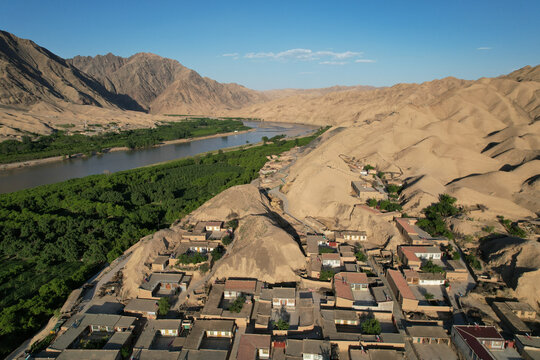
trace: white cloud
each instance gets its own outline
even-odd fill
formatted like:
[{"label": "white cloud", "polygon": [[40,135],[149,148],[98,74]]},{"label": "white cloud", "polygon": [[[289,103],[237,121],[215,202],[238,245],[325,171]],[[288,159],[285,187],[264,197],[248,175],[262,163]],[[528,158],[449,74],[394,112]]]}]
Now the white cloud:
[{"label": "white cloud", "polygon": [[223,57],[236,57],[240,54],[236,53],[225,53],[227,54],[222,54]]},{"label": "white cloud", "polygon": [[292,60],[301,61],[312,61],[321,60],[324,62],[335,60],[341,60],[353,58],[361,56],[362,52],[348,51],[341,52],[327,51],[314,51],[310,49],[296,48],[278,52],[251,52],[244,55],[244,58],[253,59],[266,59],[284,61]]},{"label": "white cloud", "polygon": [[376,61],[372,59],[357,59],[356,58],[355,63],[375,63]]},{"label": "white cloud", "polygon": [[344,65],[348,63],[349,62],[343,61],[323,61],[318,63],[321,65]]},{"label": "white cloud", "polygon": [[493,48],[489,47],[478,47],[477,50],[490,50]]}]

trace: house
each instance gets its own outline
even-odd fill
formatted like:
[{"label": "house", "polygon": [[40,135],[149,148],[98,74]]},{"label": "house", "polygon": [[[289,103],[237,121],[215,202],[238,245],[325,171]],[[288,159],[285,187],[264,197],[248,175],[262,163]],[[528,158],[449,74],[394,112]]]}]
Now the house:
[{"label": "house", "polygon": [[396,225],[398,229],[405,239],[410,245],[424,245],[428,246],[433,245],[448,245],[448,239],[444,237],[434,237],[416,225],[418,219],[414,218],[400,218],[395,218]]},{"label": "house", "polygon": [[167,267],[169,263],[169,256],[157,256],[152,263],[152,271],[164,271]]},{"label": "house", "polygon": [[316,278],[317,280],[320,276],[320,273],[322,269],[322,263],[321,256],[315,255],[310,255],[309,257],[307,269],[308,269],[308,275],[312,278]]},{"label": "house", "polygon": [[[287,339],[286,342],[285,348],[280,346],[275,348],[273,358],[299,359],[310,360],[329,360],[331,357],[331,347],[330,342],[322,340],[305,339],[301,340],[291,339]],[[285,355],[278,356],[275,352],[280,352]]]},{"label": "house", "polygon": [[440,260],[442,257],[442,252],[439,247],[435,246],[399,246],[397,250],[398,255],[401,261],[404,265],[408,266],[412,269],[418,270],[421,266],[424,259],[425,261],[432,260]]},{"label": "house", "polygon": [[220,243],[216,241],[193,241],[189,243],[188,250],[194,252],[204,253],[208,253],[212,251],[220,245]]},{"label": "house", "polygon": [[494,311],[500,319],[507,327],[511,329],[513,333],[520,334],[528,334],[532,332],[530,328],[526,325],[520,317],[518,317],[512,309],[510,304],[527,305],[522,303],[516,302],[493,302],[492,306]]},{"label": "house", "polygon": [[122,358],[120,353],[120,349],[66,349],[55,359],[66,360],[91,360],[95,359],[106,360],[121,360]]},{"label": "house", "polygon": [[334,278],[333,285],[335,293],[337,307],[352,308],[355,303],[359,304],[365,301],[371,301],[372,297],[369,293],[369,282],[366,273],[350,272],[341,272],[333,276]]},{"label": "house", "polygon": [[461,356],[467,360],[474,360],[478,359],[485,360],[494,360],[497,358],[492,353],[500,350],[504,350],[504,346],[505,342],[503,338],[496,329],[492,326],[466,325],[454,325],[452,328],[451,337],[453,342]]},{"label": "house", "polygon": [[326,246],[328,242],[324,236],[322,235],[307,235],[306,242],[306,255],[309,256],[314,255],[318,255],[319,253],[319,246]]},{"label": "house", "polygon": [[359,326],[360,323],[359,318],[356,312],[357,311],[345,310],[335,309],[334,312],[334,322],[336,325],[340,325]]},{"label": "house", "polygon": [[360,200],[364,202],[368,200],[368,199],[385,200],[387,199],[387,193],[381,192],[374,188],[370,186],[366,183],[358,181],[352,181],[351,184],[353,191]]},{"label": "house", "polygon": [[[200,318],[211,319],[231,319],[235,321],[238,326],[245,326],[249,323],[253,305],[252,298],[258,290],[260,293],[260,286],[257,286],[256,280],[247,281],[243,280],[233,280],[227,284],[217,283],[212,285],[208,298],[200,314]],[[231,305],[237,300],[240,295],[245,297],[239,312],[233,312],[229,310]],[[227,291],[227,297],[224,296]],[[224,290],[228,287],[229,290]]]},{"label": "house", "polygon": [[253,334],[243,334],[240,339],[237,355],[237,360],[248,360],[269,359],[271,351],[271,335]]},{"label": "house", "polygon": [[[136,318],[128,316],[105,314],[85,314],[76,314],[63,325],[67,330],[60,335],[55,340],[47,349],[47,351],[58,353],[67,349],[77,349],[81,347],[84,342],[90,340],[93,333],[97,333],[101,336],[107,336],[109,337],[103,349],[110,348],[115,348],[119,342],[126,343],[131,337],[132,332],[135,327]],[[119,336],[114,337],[115,333],[124,333]]]},{"label": "house", "polygon": [[403,269],[403,273],[408,284],[429,286],[432,285],[444,285],[445,281],[446,281],[444,275],[440,273],[434,273],[418,272],[414,270],[408,269]]},{"label": "house", "polygon": [[144,279],[138,290],[138,297],[145,299],[159,299],[160,297],[173,295],[180,291],[185,291],[191,278],[182,273],[153,273],[146,279]]},{"label": "house", "polygon": [[219,221],[210,221],[205,223],[205,230],[208,231],[212,232],[215,231],[222,231],[223,227],[223,222]]},{"label": "house", "polygon": [[450,337],[442,327],[438,326],[431,326],[427,325],[423,326],[417,325],[411,326],[406,328],[406,329],[412,339],[413,344],[417,343],[420,344],[444,344],[450,347]]},{"label": "house", "polygon": [[420,272],[419,274],[418,272],[419,281],[419,285],[429,286],[438,285],[444,285],[446,281],[445,276],[441,273],[436,273]]},{"label": "house", "polygon": [[404,311],[412,311],[416,310],[419,302],[414,294],[408,285],[406,280],[398,270],[389,269],[387,272],[387,279],[388,283],[396,298],[401,305]]},{"label": "house", "polygon": [[523,320],[530,321],[534,321],[536,318],[536,312],[529,304],[521,302],[515,301],[509,301],[505,303],[515,315],[519,318]]},{"label": "house", "polygon": [[321,255],[322,261],[322,265],[323,267],[327,267],[336,268],[341,266],[341,259],[340,254],[336,253],[325,253]]},{"label": "house", "polygon": [[184,348],[188,350],[199,350],[203,346],[206,339],[220,339],[230,347],[233,339],[236,328],[234,320],[210,320],[202,319],[200,320],[196,320],[190,332],[185,341]]},{"label": "house", "polygon": [[341,259],[342,262],[356,262],[355,250],[353,246],[347,245],[340,245],[339,248],[339,252]]},{"label": "house", "polygon": [[345,242],[350,242],[367,241],[367,233],[364,231],[345,231],[341,232],[340,237]]},{"label": "house", "polygon": [[188,232],[183,234],[182,237],[190,241],[206,241],[208,237],[209,234],[207,232],[199,231],[195,231],[191,232]]},{"label": "house", "polygon": [[249,295],[253,296],[257,293],[260,294],[261,286],[257,280],[227,279],[225,283],[224,291],[223,296],[226,299],[235,299],[240,296],[244,296]]},{"label": "house", "polygon": [[277,308],[283,307],[294,308],[296,305],[296,289],[294,288],[277,287],[272,289],[272,307]]},{"label": "house", "polygon": [[446,270],[446,279],[453,281],[467,281],[469,276],[468,271],[466,267],[461,260],[447,260],[448,266]]},{"label": "house", "polygon": [[180,351],[183,344],[183,339],[178,338],[179,336],[182,320],[178,319],[159,319],[157,320],[149,320],[143,330],[134,346],[134,350],[150,349],[155,348],[160,338],[165,338],[167,343],[175,344],[175,346],[168,346],[169,351]]},{"label": "house", "polygon": [[515,345],[518,352],[525,360],[538,360],[540,357],[540,337],[536,336],[515,335]]},{"label": "house", "polygon": [[136,298],[138,299],[133,299],[129,301],[129,302],[125,307],[123,311],[128,315],[140,317],[141,316],[150,319],[156,319],[159,307],[157,301],[152,299],[140,299]]}]

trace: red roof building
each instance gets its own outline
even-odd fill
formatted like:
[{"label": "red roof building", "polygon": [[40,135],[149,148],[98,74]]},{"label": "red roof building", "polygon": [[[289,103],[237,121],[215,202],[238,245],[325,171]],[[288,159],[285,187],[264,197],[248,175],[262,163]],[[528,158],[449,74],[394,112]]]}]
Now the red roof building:
[{"label": "red roof building", "polygon": [[[496,360],[496,357],[492,353],[493,350],[504,350],[504,339],[493,326],[465,325],[454,325],[452,329],[452,340],[457,348],[466,359],[474,358],[482,360]],[[471,356],[473,353],[475,357]]]}]

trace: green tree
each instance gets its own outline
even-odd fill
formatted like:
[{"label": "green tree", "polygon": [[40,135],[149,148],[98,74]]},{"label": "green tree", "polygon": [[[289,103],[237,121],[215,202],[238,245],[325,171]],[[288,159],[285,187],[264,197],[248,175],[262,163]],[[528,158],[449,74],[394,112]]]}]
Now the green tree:
[{"label": "green tree", "polygon": [[168,297],[163,297],[158,300],[158,311],[159,315],[163,316],[167,315],[168,312],[170,308],[170,303]]},{"label": "green tree", "polygon": [[367,200],[367,205],[374,208],[377,207],[378,203],[377,199],[371,198]]},{"label": "green tree", "polygon": [[280,319],[276,322],[273,322],[273,327],[278,330],[288,330],[290,326],[288,322],[282,319]]},{"label": "green tree", "polygon": [[232,242],[232,239],[230,235],[225,235],[222,239],[222,241],[223,245],[227,246],[228,245]]},{"label": "green tree", "polygon": [[360,251],[357,251],[355,254],[357,260],[361,262],[365,262],[367,259],[367,258],[364,252]]},{"label": "green tree", "polygon": [[380,322],[375,318],[371,318],[362,322],[361,326],[362,330],[362,333],[372,335],[376,335],[380,334],[382,330],[381,327]]},{"label": "green tree", "polygon": [[434,295],[428,292],[427,291],[424,295],[424,297],[426,300],[430,300],[434,299]]},{"label": "green tree", "polygon": [[246,300],[247,299],[243,296],[238,296],[230,306],[229,309],[230,312],[239,313],[240,313]]},{"label": "green tree", "polygon": [[434,273],[444,273],[444,269],[440,266],[433,263],[432,260],[428,260],[428,261],[424,263],[421,267],[421,269],[423,272]]},{"label": "green tree", "polygon": [[335,271],[331,269],[321,269],[319,276],[319,280],[324,281],[329,281],[334,278],[335,272]]}]

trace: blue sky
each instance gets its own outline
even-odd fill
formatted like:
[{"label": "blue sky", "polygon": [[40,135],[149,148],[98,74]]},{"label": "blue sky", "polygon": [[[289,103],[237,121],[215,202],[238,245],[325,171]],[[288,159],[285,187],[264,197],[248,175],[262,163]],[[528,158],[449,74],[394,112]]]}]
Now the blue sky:
[{"label": "blue sky", "polygon": [[303,1],[299,0],[279,1],[113,1],[1,0],[0,28],[21,37],[30,39],[63,57],[112,53],[125,57],[143,51],[175,59],[203,75],[222,82],[236,82],[254,89],[295,88],[309,88],[339,85],[364,85],[387,86],[402,82],[420,82],[451,76],[468,79],[504,74],[526,65],[540,64],[540,1],[479,1],[374,1]]}]

